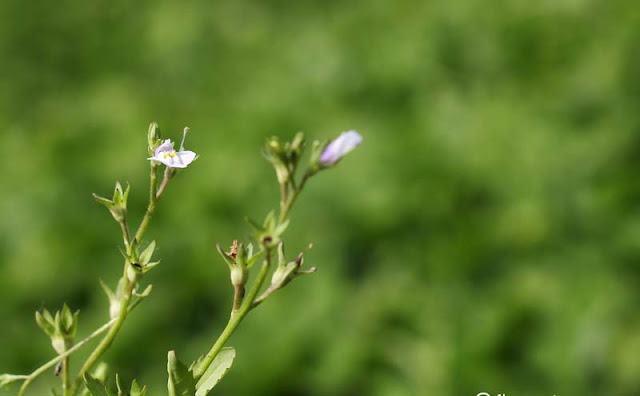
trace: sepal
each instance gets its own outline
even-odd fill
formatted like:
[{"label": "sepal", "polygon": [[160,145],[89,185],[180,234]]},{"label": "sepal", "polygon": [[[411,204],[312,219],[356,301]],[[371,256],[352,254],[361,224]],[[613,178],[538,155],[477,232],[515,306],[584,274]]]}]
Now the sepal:
[{"label": "sepal", "polygon": [[112,199],[110,200],[94,193],[93,196],[96,201],[101,204],[105,206],[110,212],[115,220],[120,223],[124,221],[126,217],[127,211],[127,204],[130,187],[128,184],[126,190],[123,190],[121,184],[117,181],[114,191]]}]

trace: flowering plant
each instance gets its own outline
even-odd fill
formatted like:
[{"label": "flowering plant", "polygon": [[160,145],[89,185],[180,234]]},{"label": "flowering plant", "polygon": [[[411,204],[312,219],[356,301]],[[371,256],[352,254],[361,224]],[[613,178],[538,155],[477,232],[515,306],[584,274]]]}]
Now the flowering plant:
[{"label": "flowering plant", "polygon": [[[0,387],[22,381],[18,394],[22,396],[34,379],[51,368],[61,378],[61,396],[107,396],[116,395],[145,396],[147,387],[140,387],[135,380],[130,386],[124,387],[116,373],[116,391],[112,390],[107,383],[107,365],[100,360],[118,334],[125,321],[137,305],[151,294],[152,285],[142,286],[143,276],[159,264],[161,260],[153,258],[156,247],[156,241],[143,245],[143,238],[160,199],[172,179],[197,159],[196,152],[183,149],[188,129],[184,129],[180,148],[176,151],[171,140],[162,138],[157,124],[151,123],[148,133],[148,158],[150,166],[149,201],[145,214],[135,232],[131,232],[128,221],[127,204],[130,189],[117,182],[111,199],[94,194],[96,201],[106,207],[120,227],[123,240],[123,272],[114,290],[101,281],[101,285],[109,300],[109,321],[81,340],[76,340],[79,312],[73,312],[66,304],[54,314],[45,309],[35,315],[37,324],[49,338],[57,355],[28,375],[0,374]],[[233,364],[235,349],[225,346],[230,337],[248,313],[260,305],[272,294],[299,276],[315,272],[315,267],[303,269],[304,252],[300,252],[293,260],[286,258],[283,236],[290,222],[290,210],[309,179],[320,171],[332,167],[362,142],[362,138],[355,130],[343,133],[329,144],[314,141],[306,168],[299,177],[298,172],[306,144],[305,136],[299,132],[291,141],[283,142],[276,138],[267,139],[263,154],[274,167],[280,188],[280,207],[268,213],[263,222],[251,222],[254,242],[244,243],[234,239],[228,251],[216,244],[217,250],[230,271],[230,280],[233,287],[233,302],[228,322],[208,352],[188,366],[179,360],[173,350],[168,353],[168,396],[206,396],[222,378]],[[70,372],[70,361],[72,354],[98,336],[103,336],[75,375]],[[250,271],[258,271],[249,285]],[[58,390],[52,390],[52,395],[59,395]],[[162,166],[162,179],[158,183]],[[270,284],[266,284],[270,272]]]}]

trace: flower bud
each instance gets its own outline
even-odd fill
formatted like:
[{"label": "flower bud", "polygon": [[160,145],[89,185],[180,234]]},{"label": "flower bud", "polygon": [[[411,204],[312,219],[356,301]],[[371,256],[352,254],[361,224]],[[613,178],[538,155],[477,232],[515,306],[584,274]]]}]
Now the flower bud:
[{"label": "flower bud", "polygon": [[147,136],[148,140],[148,145],[149,155],[153,155],[155,150],[160,144],[162,140],[160,130],[156,122],[152,122],[149,127]]},{"label": "flower bud", "polygon": [[45,308],[41,313],[36,311],[36,321],[46,334],[50,337],[53,348],[58,354],[63,353],[73,345],[73,339],[76,333],[79,310],[72,314],[67,304],[64,304],[62,310],[57,311],[54,318]]},{"label": "flower bud", "polygon": [[248,279],[248,272],[245,267],[243,267],[236,265],[231,268],[230,273],[230,277],[232,285],[237,286],[241,286],[245,285]]},{"label": "flower bud", "polygon": [[323,167],[327,167],[335,165],[338,162],[347,154],[353,150],[362,143],[362,136],[355,131],[354,130],[341,133],[339,137],[334,140],[327,145],[322,152],[318,160],[320,165]]}]

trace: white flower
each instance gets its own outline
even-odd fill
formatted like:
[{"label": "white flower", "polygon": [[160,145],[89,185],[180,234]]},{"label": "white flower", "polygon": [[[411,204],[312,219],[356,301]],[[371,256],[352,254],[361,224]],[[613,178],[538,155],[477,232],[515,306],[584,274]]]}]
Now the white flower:
[{"label": "white flower", "polygon": [[185,168],[196,159],[196,152],[186,150],[176,151],[171,140],[168,139],[163,141],[163,143],[155,149],[153,157],[149,157],[148,160],[155,160],[165,165],[170,168]]},{"label": "white flower", "polygon": [[355,131],[351,130],[340,134],[340,136],[328,144],[322,153],[319,160],[322,165],[329,166],[336,164],[339,160],[362,143],[362,136]]}]

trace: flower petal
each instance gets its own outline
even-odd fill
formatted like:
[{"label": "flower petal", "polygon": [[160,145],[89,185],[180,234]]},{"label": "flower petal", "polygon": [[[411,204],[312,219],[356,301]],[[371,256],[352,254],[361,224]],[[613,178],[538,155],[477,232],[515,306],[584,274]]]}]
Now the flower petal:
[{"label": "flower petal", "polygon": [[180,151],[176,153],[177,155],[178,156],[174,158],[174,163],[173,167],[180,168],[186,168],[190,163],[194,161],[196,157],[196,153],[192,151]]},{"label": "flower petal", "polygon": [[167,139],[163,141],[163,143],[154,150],[154,156],[157,158],[160,153],[173,151],[174,150],[173,143],[170,139]]},{"label": "flower petal", "polygon": [[362,137],[356,131],[353,130],[341,133],[339,137],[334,140],[327,145],[320,157],[320,162],[324,165],[332,165],[338,162],[343,157],[362,143]]}]

